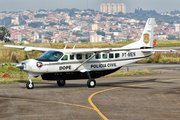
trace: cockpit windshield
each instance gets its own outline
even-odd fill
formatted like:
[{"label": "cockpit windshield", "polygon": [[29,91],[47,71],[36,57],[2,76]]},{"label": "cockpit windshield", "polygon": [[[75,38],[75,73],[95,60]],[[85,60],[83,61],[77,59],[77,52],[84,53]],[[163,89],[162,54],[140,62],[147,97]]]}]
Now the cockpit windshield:
[{"label": "cockpit windshield", "polygon": [[40,56],[40,58],[44,58],[54,61],[58,61],[63,55],[63,53],[62,52],[54,51],[48,51],[44,53]]}]

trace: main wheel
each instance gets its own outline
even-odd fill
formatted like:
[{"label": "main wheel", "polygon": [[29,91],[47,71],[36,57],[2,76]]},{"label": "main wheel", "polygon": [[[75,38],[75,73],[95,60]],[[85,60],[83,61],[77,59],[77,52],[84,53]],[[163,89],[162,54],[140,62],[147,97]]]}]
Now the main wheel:
[{"label": "main wheel", "polygon": [[66,84],[65,80],[58,80],[57,82],[58,86],[64,86]]},{"label": "main wheel", "polygon": [[26,85],[27,89],[33,89],[34,87],[33,81],[32,83],[28,82],[27,83]]},{"label": "main wheel", "polygon": [[93,79],[87,81],[87,86],[90,88],[92,88],[96,86],[96,81]]}]

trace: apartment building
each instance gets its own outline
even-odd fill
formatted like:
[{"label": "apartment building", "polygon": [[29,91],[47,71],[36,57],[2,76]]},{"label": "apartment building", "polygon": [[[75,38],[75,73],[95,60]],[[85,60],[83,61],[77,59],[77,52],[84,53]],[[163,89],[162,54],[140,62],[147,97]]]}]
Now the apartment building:
[{"label": "apartment building", "polygon": [[102,3],[100,6],[100,11],[104,13],[115,14],[121,12],[125,14],[126,14],[126,5],[123,3],[119,4],[121,3],[111,3],[113,4],[107,3]]}]

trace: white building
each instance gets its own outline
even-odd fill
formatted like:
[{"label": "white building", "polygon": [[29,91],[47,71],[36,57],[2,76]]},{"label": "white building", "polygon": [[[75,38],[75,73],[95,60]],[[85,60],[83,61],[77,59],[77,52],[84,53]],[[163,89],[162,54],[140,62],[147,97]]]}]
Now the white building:
[{"label": "white building", "polygon": [[18,41],[22,41],[22,36],[23,35],[19,34],[17,36]]},{"label": "white building", "polygon": [[14,19],[11,19],[11,24],[18,25],[19,25],[19,17],[15,17]]},{"label": "white building", "polygon": [[98,29],[98,24],[92,24],[92,29],[93,31],[97,31]]},{"label": "white building", "polygon": [[36,31],[34,34],[34,41],[39,39],[39,35]]},{"label": "white building", "polygon": [[92,35],[90,35],[90,42],[94,43],[97,42],[102,42],[102,36],[101,35],[97,35],[96,33]]},{"label": "white building", "polygon": [[179,32],[180,30],[180,24],[175,24],[175,32]]},{"label": "white building", "polygon": [[124,3],[118,4],[120,3],[114,3],[110,4],[110,3],[105,4],[107,3],[102,3],[100,6],[100,11],[104,13],[115,14],[121,12],[125,14],[126,14],[126,5]]}]

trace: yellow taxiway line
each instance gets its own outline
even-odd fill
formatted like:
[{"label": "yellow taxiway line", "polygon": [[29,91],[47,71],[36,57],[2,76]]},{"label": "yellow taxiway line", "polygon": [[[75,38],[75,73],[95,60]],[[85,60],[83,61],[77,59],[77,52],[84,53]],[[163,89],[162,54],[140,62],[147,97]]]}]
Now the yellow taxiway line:
[{"label": "yellow taxiway line", "polygon": [[61,104],[73,106],[85,108],[89,109],[94,110],[94,108],[80,105],[76,104],[67,103],[54,101],[48,101],[42,100],[28,99],[12,98],[4,97],[0,97],[0,99],[5,99],[14,100],[27,101],[41,102],[48,103],[52,103]]},{"label": "yellow taxiway line", "polygon": [[96,107],[92,101],[92,98],[96,95],[100,93],[102,93],[108,91],[117,89],[122,88],[137,86],[148,85],[148,84],[152,84],[160,82],[168,82],[178,80],[180,79],[170,79],[168,80],[161,80],[154,82],[150,82],[141,84],[129,85],[118,87],[111,88],[103,90],[96,92],[89,96],[88,100],[90,104],[92,107],[85,106],[81,105],[68,103],[53,101],[38,100],[32,99],[28,99],[14,98],[4,97],[0,97],[0,99],[6,99],[13,100],[28,101],[41,102],[48,103],[52,103],[61,104],[73,106],[78,107],[89,109],[94,110],[105,120],[109,120],[104,116],[106,115],[103,115],[101,111]]},{"label": "yellow taxiway line", "polygon": [[92,101],[92,97],[100,93],[112,90],[116,89],[129,87],[140,86],[144,85],[153,84],[159,82],[168,82],[178,80],[180,80],[180,79],[171,79],[167,80],[160,80],[156,82],[151,82],[140,84],[130,85],[119,87],[112,88],[99,91],[92,94],[88,99],[89,102],[94,109],[104,120],[109,120],[104,116],[106,115],[103,115],[101,111],[96,107]]}]

